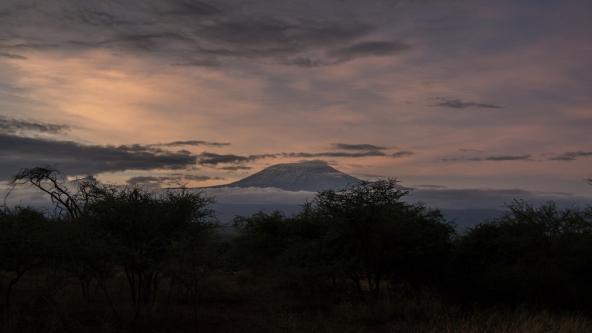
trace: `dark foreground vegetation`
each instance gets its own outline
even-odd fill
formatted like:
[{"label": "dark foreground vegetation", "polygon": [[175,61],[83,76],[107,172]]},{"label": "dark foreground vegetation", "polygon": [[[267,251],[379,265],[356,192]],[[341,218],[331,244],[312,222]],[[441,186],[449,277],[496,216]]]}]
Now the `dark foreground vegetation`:
[{"label": "dark foreground vegetation", "polygon": [[296,216],[286,217],[278,213],[238,217],[233,232],[218,227],[209,206],[212,200],[197,192],[177,191],[156,195],[136,189],[103,186],[90,179],[77,180],[72,188],[53,170],[39,168],[21,171],[14,179],[14,186],[31,185],[48,194],[57,209],[51,215],[26,208],[4,208],[0,214],[0,242],[1,332],[417,332],[592,332],[592,209],[560,209],[551,203],[538,208],[521,201],[510,205],[505,216],[458,235],[437,211],[402,202],[405,193],[393,180],[367,183],[341,191],[323,191]]}]

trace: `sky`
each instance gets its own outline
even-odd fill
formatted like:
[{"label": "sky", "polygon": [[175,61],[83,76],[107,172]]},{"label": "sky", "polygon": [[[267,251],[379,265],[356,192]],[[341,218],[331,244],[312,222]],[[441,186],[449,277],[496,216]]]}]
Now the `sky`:
[{"label": "sky", "polygon": [[158,186],[207,186],[232,182],[272,164],[314,159],[324,160],[340,170],[364,179],[395,176],[408,186],[427,189],[511,190],[579,196],[592,196],[592,188],[584,180],[592,176],[592,1],[561,0],[511,1],[282,0],[268,1],[118,0],[0,0],[0,181],[8,181],[20,168],[51,165],[72,177],[93,175],[105,183]]}]

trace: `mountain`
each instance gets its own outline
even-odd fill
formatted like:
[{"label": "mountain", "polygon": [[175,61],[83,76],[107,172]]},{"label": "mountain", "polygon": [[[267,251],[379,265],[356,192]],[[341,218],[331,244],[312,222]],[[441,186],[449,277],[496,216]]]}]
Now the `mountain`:
[{"label": "mountain", "polygon": [[[293,191],[304,191],[315,192],[328,189],[340,189],[352,184],[356,184],[361,180],[339,171],[322,161],[306,161],[296,163],[276,164],[236,182],[225,185],[210,187],[217,192],[209,193],[218,198],[213,206],[220,221],[223,225],[231,225],[235,216],[248,216],[261,211],[269,212],[280,211],[288,215],[296,214],[302,210],[302,204],[308,199],[312,198],[313,193],[306,194],[302,192],[299,196],[287,195]],[[454,202],[453,206],[462,208],[450,209],[450,202],[440,209],[446,220],[453,222],[458,232],[462,233],[478,224],[499,216],[504,212],[493,208],[463,208],[462,204]],[[405,198],[408,203],[421,202],[434,203],[437,208],[439,200],[434,194],[449,193],[442,190],[422,190],[411,192],[415,194]],[[224,188],[245,188],[244,193]],[[267,191],[263,189],[245,189],[248,188],[278,188]],[[501,200],[493,200],[495,206],[499,206]],[[473,192],[471,196],[476,196]]]},{"label": "mountain", "polygon": [[242,188],[251,187],[272,187],[290,191],[316,191],[341,189],[349,185],[359,183],[361,180],[337,170],[323,161],[314,160],[294,163],[277,164],[266,168],[256,173],[241,180],[223,186],[226,187],[238,187]]}]

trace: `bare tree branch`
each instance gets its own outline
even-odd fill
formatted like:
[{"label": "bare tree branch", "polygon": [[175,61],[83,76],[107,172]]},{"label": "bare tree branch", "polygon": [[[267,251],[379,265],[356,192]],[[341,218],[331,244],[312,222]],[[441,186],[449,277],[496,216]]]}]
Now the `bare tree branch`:
[{"label": "bare tree branch", "polygon": [[54,211],[57,216],[65,216],[73,220],[78,219],[83,213],[91,201],[95,200],[105,193],[106,189],[101,188],[93,177],[88,177],[75,180],[69,183],[77,185],[75,188],[68,188],[68,182],[60,172],[50,167],[34,167],[36,168],[23,169],[16,175],[15,175],[10,183],[11,187],[5,197],[5,203],[7,198],[17,186],[29,185],[47,194],[54,205]]}]

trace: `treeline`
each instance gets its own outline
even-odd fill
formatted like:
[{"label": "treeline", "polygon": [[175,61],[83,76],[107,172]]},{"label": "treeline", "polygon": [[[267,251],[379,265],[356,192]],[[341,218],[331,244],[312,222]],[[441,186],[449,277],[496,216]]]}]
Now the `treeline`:
[{"label": "treeline", "polygon": [[80,298],[108,312],[108,318],[119,325],[139,322],[154,313],[166,311],[178,304],[188,306],[196,322],[208,279],[234,277],[239,280],[257,279],[271,283],[273,287],[334,302],[378,299],[391,294],[431,295],[448,303],[466,306],[517,305],[575,310],[589,313],[592,305],[592,209],[560,209],[551,203],[537,208],[516,200],[502,218],[478,226],[459,236],[438,211],[416,204],[405,203],[402,198],[408,193],[393,180],[366,183],[340,191],[322,191],[296,215],[288,217],[278,213],[259,213],[249,217],[236,217],[234,233],[221,232],[210,206],[213,200],[197,192],[173,191],[157,195],[139,189],[104,186],[91,179],[78,180],[73,187],[54,170],[36,168],[21,171],[13,181],[14,186],[30,185],[46,193],[55,204],[56,212],[47,215],[29,208],[4,208],[0,214],[0,279],[2,294],[2,323],[13,328],[26,322],[45,321],[36,309],[63,309],[64,290],[78,290]]},{"label": "treeline", "polygon": [[278,213],[270,214],[261,213],[235,219],[240,235],[233,241],[244,256],[242,261],[249,267],[264,270],[306,288],[335,292],[355,291],[377,295],[385,289],[411,290],[417,293],[427,290],[456,304],[509,305],[525,305],[587,311],[592,309],[592,207],[585,209],[560,209],[552,202],[536,208],[521,200],[511,203],[503,217],[475,227],[458,236],[437,210],[431,210],[421,205],[404,203],[401,199],[407,192],[400,189],[394,181],[379,181],[340,191],[322,192],[295,217],[286,217]]}]

